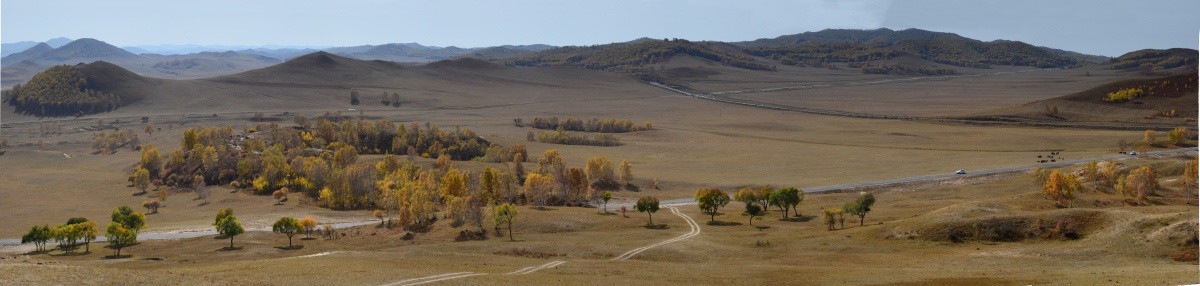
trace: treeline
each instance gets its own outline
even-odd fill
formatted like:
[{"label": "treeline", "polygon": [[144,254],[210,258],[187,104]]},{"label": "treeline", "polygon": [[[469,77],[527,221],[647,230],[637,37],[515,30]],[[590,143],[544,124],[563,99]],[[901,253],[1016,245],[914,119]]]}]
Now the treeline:
[{"label": "treeline", "polygon": [[594,117],[585,121],[574,117],[568,117],[562,120],[556,117],[552,117],[544,118],[536,115],[529,123],[525,123],[521,118],[514,119],[514,125],[518,127],[523,127],[528,126],[539,129],[554,130],[561,128],[567,131],[610,133],[621,133],[650,130],[652,126],[650,122],[646,122],[642,125],[637,125],[629,120],[608,119],[602,120]]},{"label": "treeline", "polygon": [[590,136],[583,134],[579,134],[567,132],[560,128],[560,129],[551,132],[541,131],[534,132],[530,130],[527,134],[527,140],[542,143],[573,145],[608,146],[617,146],[622,145],[615,135],[603,133],[595,133]]},{"label": "treeline", "polygon": [[687,55],[714,61],[731,66],[755,70],[775,70],[776,68],[769,64],[756,61],[753,57],[742,55],[738,47],[718,42],[693,42],[681,39],[667,40],[652,40],[629,44],[625,43],[618,43],[585,47],[563,47],[522,55],[508,61],[507,65],[518,66],[541,66],[562,65],[575,66],[590,69],[626,72],[638,72],[647,70],[649,65],[667,61],[677,55]]},{"label": "treeline", "polygon": [[944,39],[911,39],[892,42],[875,42],[857,43],[853,42],[819,43],[806,43],[791,45],[756,47],[745,47],[745,52],[752,55],[771,58],[789,65],[812,66],[826,66],[830,63],[837,62],[850,63],[889,59],[907,55],[912,55],[929,61],[963,67],[988,68],[992,65],[1034,66],[1043,68],[1072,66],[1078,63],[1070,57],[1055,54],[1042,48],[1019,42],[1007,41],[985,42],[967,39]]},{"label": "treeline", "polygon": [[947,68],[910,67],[905,65],[880,65],[876,66],[866,66],[860,67],[864,74],[881,74],[904,75],[912,75],[916,74],[923,75],[954,75],[958,74],[956,70]]},{"label": "treeline", "polygon": [[52,67],[36,75],[25,84],[18,84],[3,93],[3,99],[19,113],[41,116],[57,116],[78,115],[111,111],[117,108],[120,104],[120,98],[114,94],[102,92],[90,89],[86,78],[81,75],[75,67],[64,65]]}]

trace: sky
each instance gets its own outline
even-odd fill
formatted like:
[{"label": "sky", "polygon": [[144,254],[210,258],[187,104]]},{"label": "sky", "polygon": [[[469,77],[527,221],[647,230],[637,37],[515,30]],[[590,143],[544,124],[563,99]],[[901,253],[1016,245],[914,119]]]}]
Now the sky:
[{"label": "sky", "polygon": [[879,28],[904,29],[913,28],[955,33],[980,40],[1004,39],[1111,57],[1143,48],[1197,47],[1200,30],[1200,1],[1178,0],[1073,0],[1051,1],[1013,0],[996,1],[914,0],[821,0],[673,1],[651,0],[615,0],[581,1],[574,0],[440,1],[347,0],[339,1],[282,0],[171,0],[5,0],[0,3],[0,42],[41,41],[56,37],[95,38],[120,46],[169,44],[232,45],[333,46],[415,42],[435,46],[478,47],[511,44],[586,45],[628,41],[640,37],[727,41],[744,41],[832,28],[874,29]]}]

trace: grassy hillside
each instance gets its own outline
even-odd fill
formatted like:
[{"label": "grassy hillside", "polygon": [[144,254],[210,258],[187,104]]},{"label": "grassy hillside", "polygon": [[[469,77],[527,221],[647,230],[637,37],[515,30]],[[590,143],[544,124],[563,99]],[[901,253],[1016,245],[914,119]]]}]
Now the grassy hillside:
[{"label": "grassy hillside", "polygon": [[1065,67],[1079,64],[1078,60],[1045,49],[1020,42],[1008,41],[985,42],[962,38],[938,38],[934,39],[911,39],[892,42],[846,42],[828,43],[822,42],[780,46],[763,46],[746,48],[746,52],[752,55],[775,59],[785,64],[794,65],[819,66],[833,62],[863,63],[872,60],[888,59],[906,55],[911,55],[927,60],[939,63],[965,67],[986,68],[992,65],[1003,65],[1049,67]]},{"label": "grassy hillside", "polygon": [[687,55],[722,63],[722,64],[752,70],[774,70],[775,67],[743,53],[739,47],[730,44],[718,42],[693,42],[679,39],[667,41],[647,40],[631,44],[621,43],[583,47],[562,47],[510,58],[506,63],[516,66],[546,66],[559,65],[579,67],[590,69],[624,72],[634,72],[645,71],[649,65],[668,61],[676,55]]}]

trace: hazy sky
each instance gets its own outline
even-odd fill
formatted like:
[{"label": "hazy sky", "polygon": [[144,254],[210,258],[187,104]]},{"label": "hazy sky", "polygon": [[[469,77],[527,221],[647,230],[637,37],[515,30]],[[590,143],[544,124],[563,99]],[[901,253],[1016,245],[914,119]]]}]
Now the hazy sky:
[{"label": "hazy sky", "polygon": [[586,45],[625,41],[640,37],[738,41],[833,28],[915,28],[956,33],[981,40],[1008,39],[1081,52],[1113,56],[1141,48],[1196,47],[1200,30],[1200,1],[1176,0],[1113,1],[1109,0],[1036,1],[1024,0],[981,1],[931,0],[863,1],[700,1],[616,0],[399,1],[381,0],[341,1],[271,0],[267,1],[191,0],[54,0],[5,0],[0,3],[0,41],[7,43],[28,40],[41,41],[60,36],[71,38],[93,37],[119,46],[153,44],[260,45],[338,46],[403,42],[417,42],[426,45],[472,47],[512,44]]}]

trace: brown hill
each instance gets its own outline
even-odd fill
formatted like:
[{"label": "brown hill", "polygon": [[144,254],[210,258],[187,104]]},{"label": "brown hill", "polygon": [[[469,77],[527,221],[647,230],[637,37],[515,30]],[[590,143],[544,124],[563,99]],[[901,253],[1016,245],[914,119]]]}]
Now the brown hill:
[{"label": "brown hill", "polygon": [[1164,50],[1156,49],[1145,49],[1127,53],[1112,60],[1112,68],[1121,70],[1140,71],[1146,72],[1160,70],[1172,69],[1182,67],[1190,67],[1190,70],[1194,72],[1197,68],[1199,55],[1197,50],[1193,49],[1177,48]]},{"label": "brown hill", "polygon": [[[1193,125],[1198,113],[1196,107],[1200,101],[1200,97],[1197,93],[1197,72],[1158,78],[1122,80],[1098,86],[1082,91],[1054,98],[1027,103],[1016,107],[1001,109],[986,116],[997,119],[1024,121],[1104,122],[1121,124],[1126,123],[1160,126]],[[1104,99],[1111,93],[1126,89],[1143,89],[1145,95],[1126,102],[1109,102]]]}]

